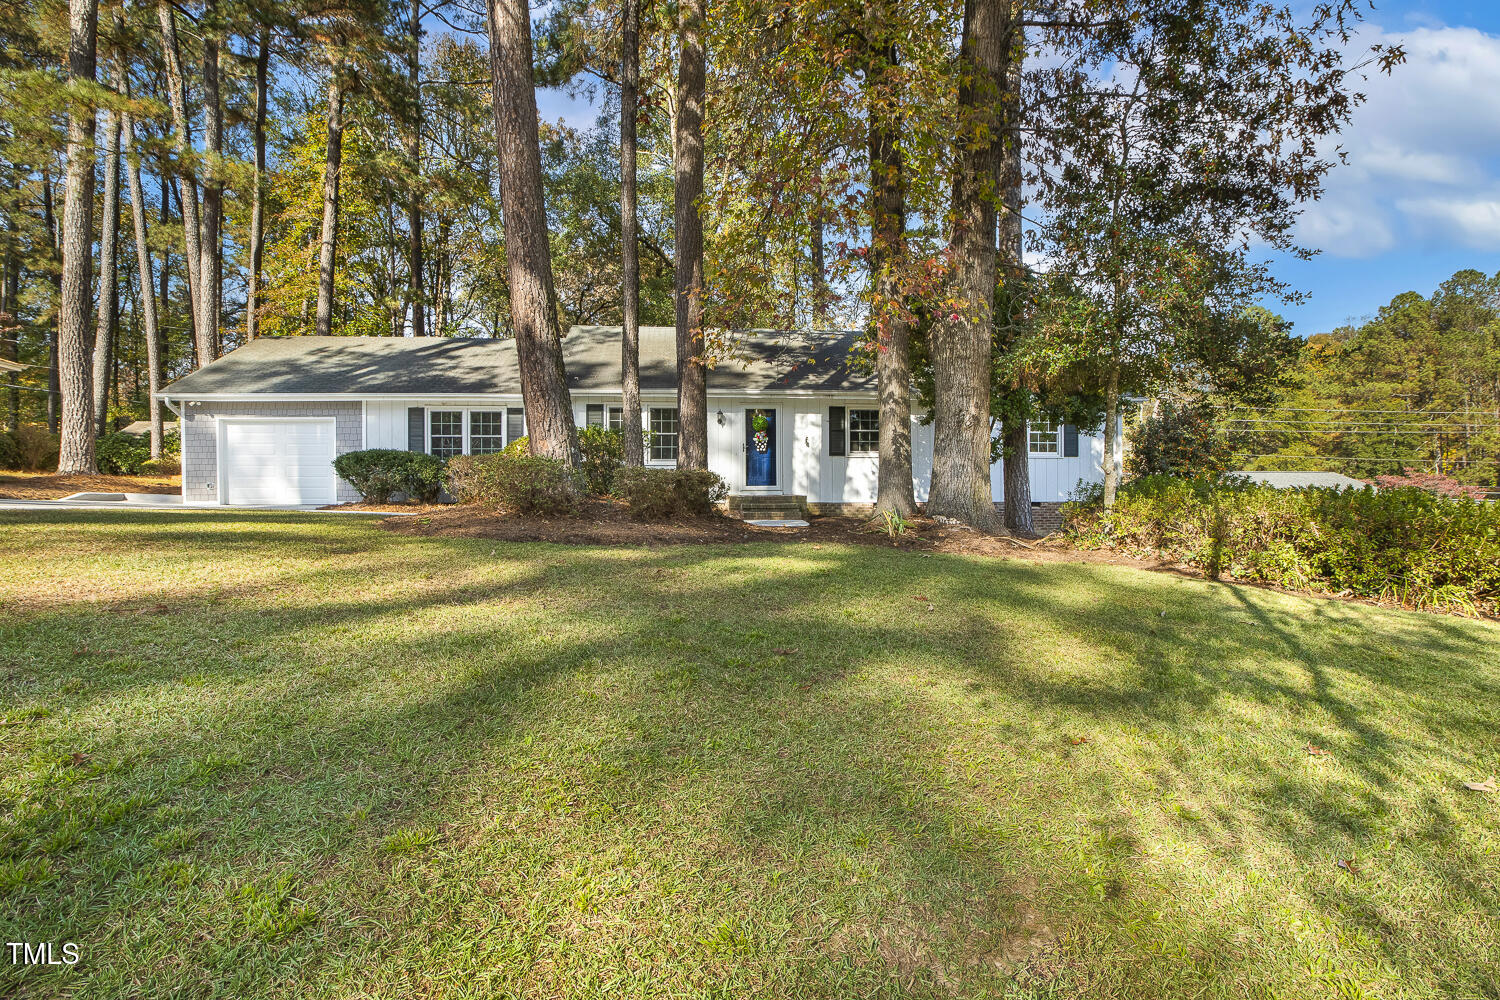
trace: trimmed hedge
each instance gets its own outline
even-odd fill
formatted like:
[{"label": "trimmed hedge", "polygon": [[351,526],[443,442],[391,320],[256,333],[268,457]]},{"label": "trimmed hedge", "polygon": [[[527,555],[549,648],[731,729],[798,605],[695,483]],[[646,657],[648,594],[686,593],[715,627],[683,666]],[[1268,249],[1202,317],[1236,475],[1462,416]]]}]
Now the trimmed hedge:
[{"label": "trimmed hedge", "polygon": [[714,505],[728,497],[728,486],[717,474],[704,470],[684,470],[641,468],[625,468],[619,471],[617,481],[634,517],[644,520],[665,520],[681,516],[704,516],[712,512]]},{"label": "trimmed hedge", "polygon": [[449,461],[446,480],[449,492],[461,503],[482,503],[518,513],[548,515],[568,514],[575,511],[584,486],[581,475],[568,469],[560,460],[511,453],[503,452],[479,456],[457,456]]},{"label": "trimmed hedge", "polygon": [[424,503],[431,503],[437,500],[443,488],[445,464],[441,458],[424,453],[390,449],[368,449],[346,453],[337,457],[333,464],[338,475],[356,489],[365,500],[378,503],[388,502],[393,495],[399,493]]},{"label": "trimmed hedge", "polygon": [[1190,564],[1217,578],[1222,575],[1295,589],[1363,597],[1418,608],[1434,608],[1495,616],[1500,610],[1500,504],[1441,497],[1418,488],[1281,490],[1240,479],[1146,477],[1124,483],[1113,509],[1105,511],[1099,486],[1083,487],[1063,509],[1065,535],[1081,548],[1108,548]]}]

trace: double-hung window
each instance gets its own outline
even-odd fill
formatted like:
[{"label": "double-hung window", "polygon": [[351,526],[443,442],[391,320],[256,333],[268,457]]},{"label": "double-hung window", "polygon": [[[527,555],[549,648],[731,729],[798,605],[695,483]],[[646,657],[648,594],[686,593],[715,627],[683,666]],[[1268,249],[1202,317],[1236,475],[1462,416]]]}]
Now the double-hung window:
[{"label": "double-hung window", "polygon": [[443,458],[464,454],[464,410],[431,410],[429,414],[429,451],[432,455]]},{"label": "double-hung window", "polygon": [[1033,455],[1059,455],[1059,426],[1055,421],[1047,420],[1033,421],[1029,424],[1029,452]]},{"label": "double-hung window", "polygon": [[652,407],[649,411],[650,450],[649,457],[651,461],[676,461],[678,453],[679,420],[677,408],[666,408]]},{"label": "double-hung window", "polygon": [[622,408],[617,406],[607,406],[603,404],[590,403],[585,406],[585,426],[590,427],[597,427],[617,431],[621,429],[622,423]]},{"label": "double-hung window", "polygon": [[851,455],[864,455],[877,454],[879,449],[879,411],[872,409],[848,409],[849,451]]},{"label": "double-hung window", "polygon": [[501,410],[470,410],[470,440],[469,455],[481,455],[501,451],[504,446],[505,412]]}]

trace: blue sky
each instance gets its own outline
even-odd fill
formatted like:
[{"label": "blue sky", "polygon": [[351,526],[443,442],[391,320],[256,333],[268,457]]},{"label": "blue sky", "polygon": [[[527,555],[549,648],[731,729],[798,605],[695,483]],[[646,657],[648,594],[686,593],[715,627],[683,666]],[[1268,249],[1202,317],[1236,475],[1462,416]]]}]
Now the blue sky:
[{"label": "blue sky", "polygon": [[[1351,50],[1362,50],[1376,42],[1404,44],[1409,59],[1389,77],[1373,76],[1359,86],[1369,97],[1345,132],[1328,145],[1342,145],[1349,162],[1329,175],[1323,199],[1307,207],[1297,230],[1300,243],[1321,252],[1310,262],[1288,257],[1273,260],[1276,276],[1308,296],[1301,305],[1268,304],[1294,322],[1294,332],[1303,337],[1368,317],[1397,294],[1412,290],[1427,294],[1459,268],[1500,271],[1500,0],[1379,0]],[[585,103],[545,89],[537,93],[542,116],[587,126],[597,114]]]},{"label": "blue sky", "polygon": [[1304,304],[1277,307],[1304,337],[1371,314],[1401,291],[1428,293],[1459,268],[1500,271],[1500,3],[1465,0],[1379,0],[1357,44],[1362,47],[1376,41],[1405,44],[1409,60],[1389,77],[1372,77],[1361,86],[1369,98],[1338,142],[1348,152],[1349,163],[1330,174],[1323,199],[1307,208],[1298,230],[1301,242],[1322,252],[1310,262],[1276,259],[1277,276],[1309,295]]}]

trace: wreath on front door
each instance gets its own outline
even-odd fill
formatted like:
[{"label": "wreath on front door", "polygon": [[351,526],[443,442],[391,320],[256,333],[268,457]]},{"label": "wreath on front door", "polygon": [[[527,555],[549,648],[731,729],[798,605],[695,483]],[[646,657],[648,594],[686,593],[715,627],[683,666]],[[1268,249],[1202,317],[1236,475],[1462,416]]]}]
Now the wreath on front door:
[{"label": "wreath on front door", "polygon": [[752,442],[757,451],[763,453],[767,451],[769,446],[769,421],[763,413],[754,413],[752,420],[752,427],[754,431]]}]

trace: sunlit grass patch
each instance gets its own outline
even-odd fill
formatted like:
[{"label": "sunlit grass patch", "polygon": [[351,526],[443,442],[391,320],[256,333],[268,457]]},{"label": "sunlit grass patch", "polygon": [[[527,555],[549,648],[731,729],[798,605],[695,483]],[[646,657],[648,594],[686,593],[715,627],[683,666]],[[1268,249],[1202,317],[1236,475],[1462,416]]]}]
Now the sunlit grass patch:
[{"label": "sunlit grass patch", "polygon": [[0,995],[489,996],[1490,996],[1500,958],[1500,799],[1461,785],[1500,770],[1500,630],[1491,624],[1368,608],[1119,568],[943,557],[866,547],[775,545],[597,549],[394,536],[369,523],[295,515],[69,516],[0,516],[0,906],[2,940],[79,941],[84,958],[76,968],[0,967]]}]

